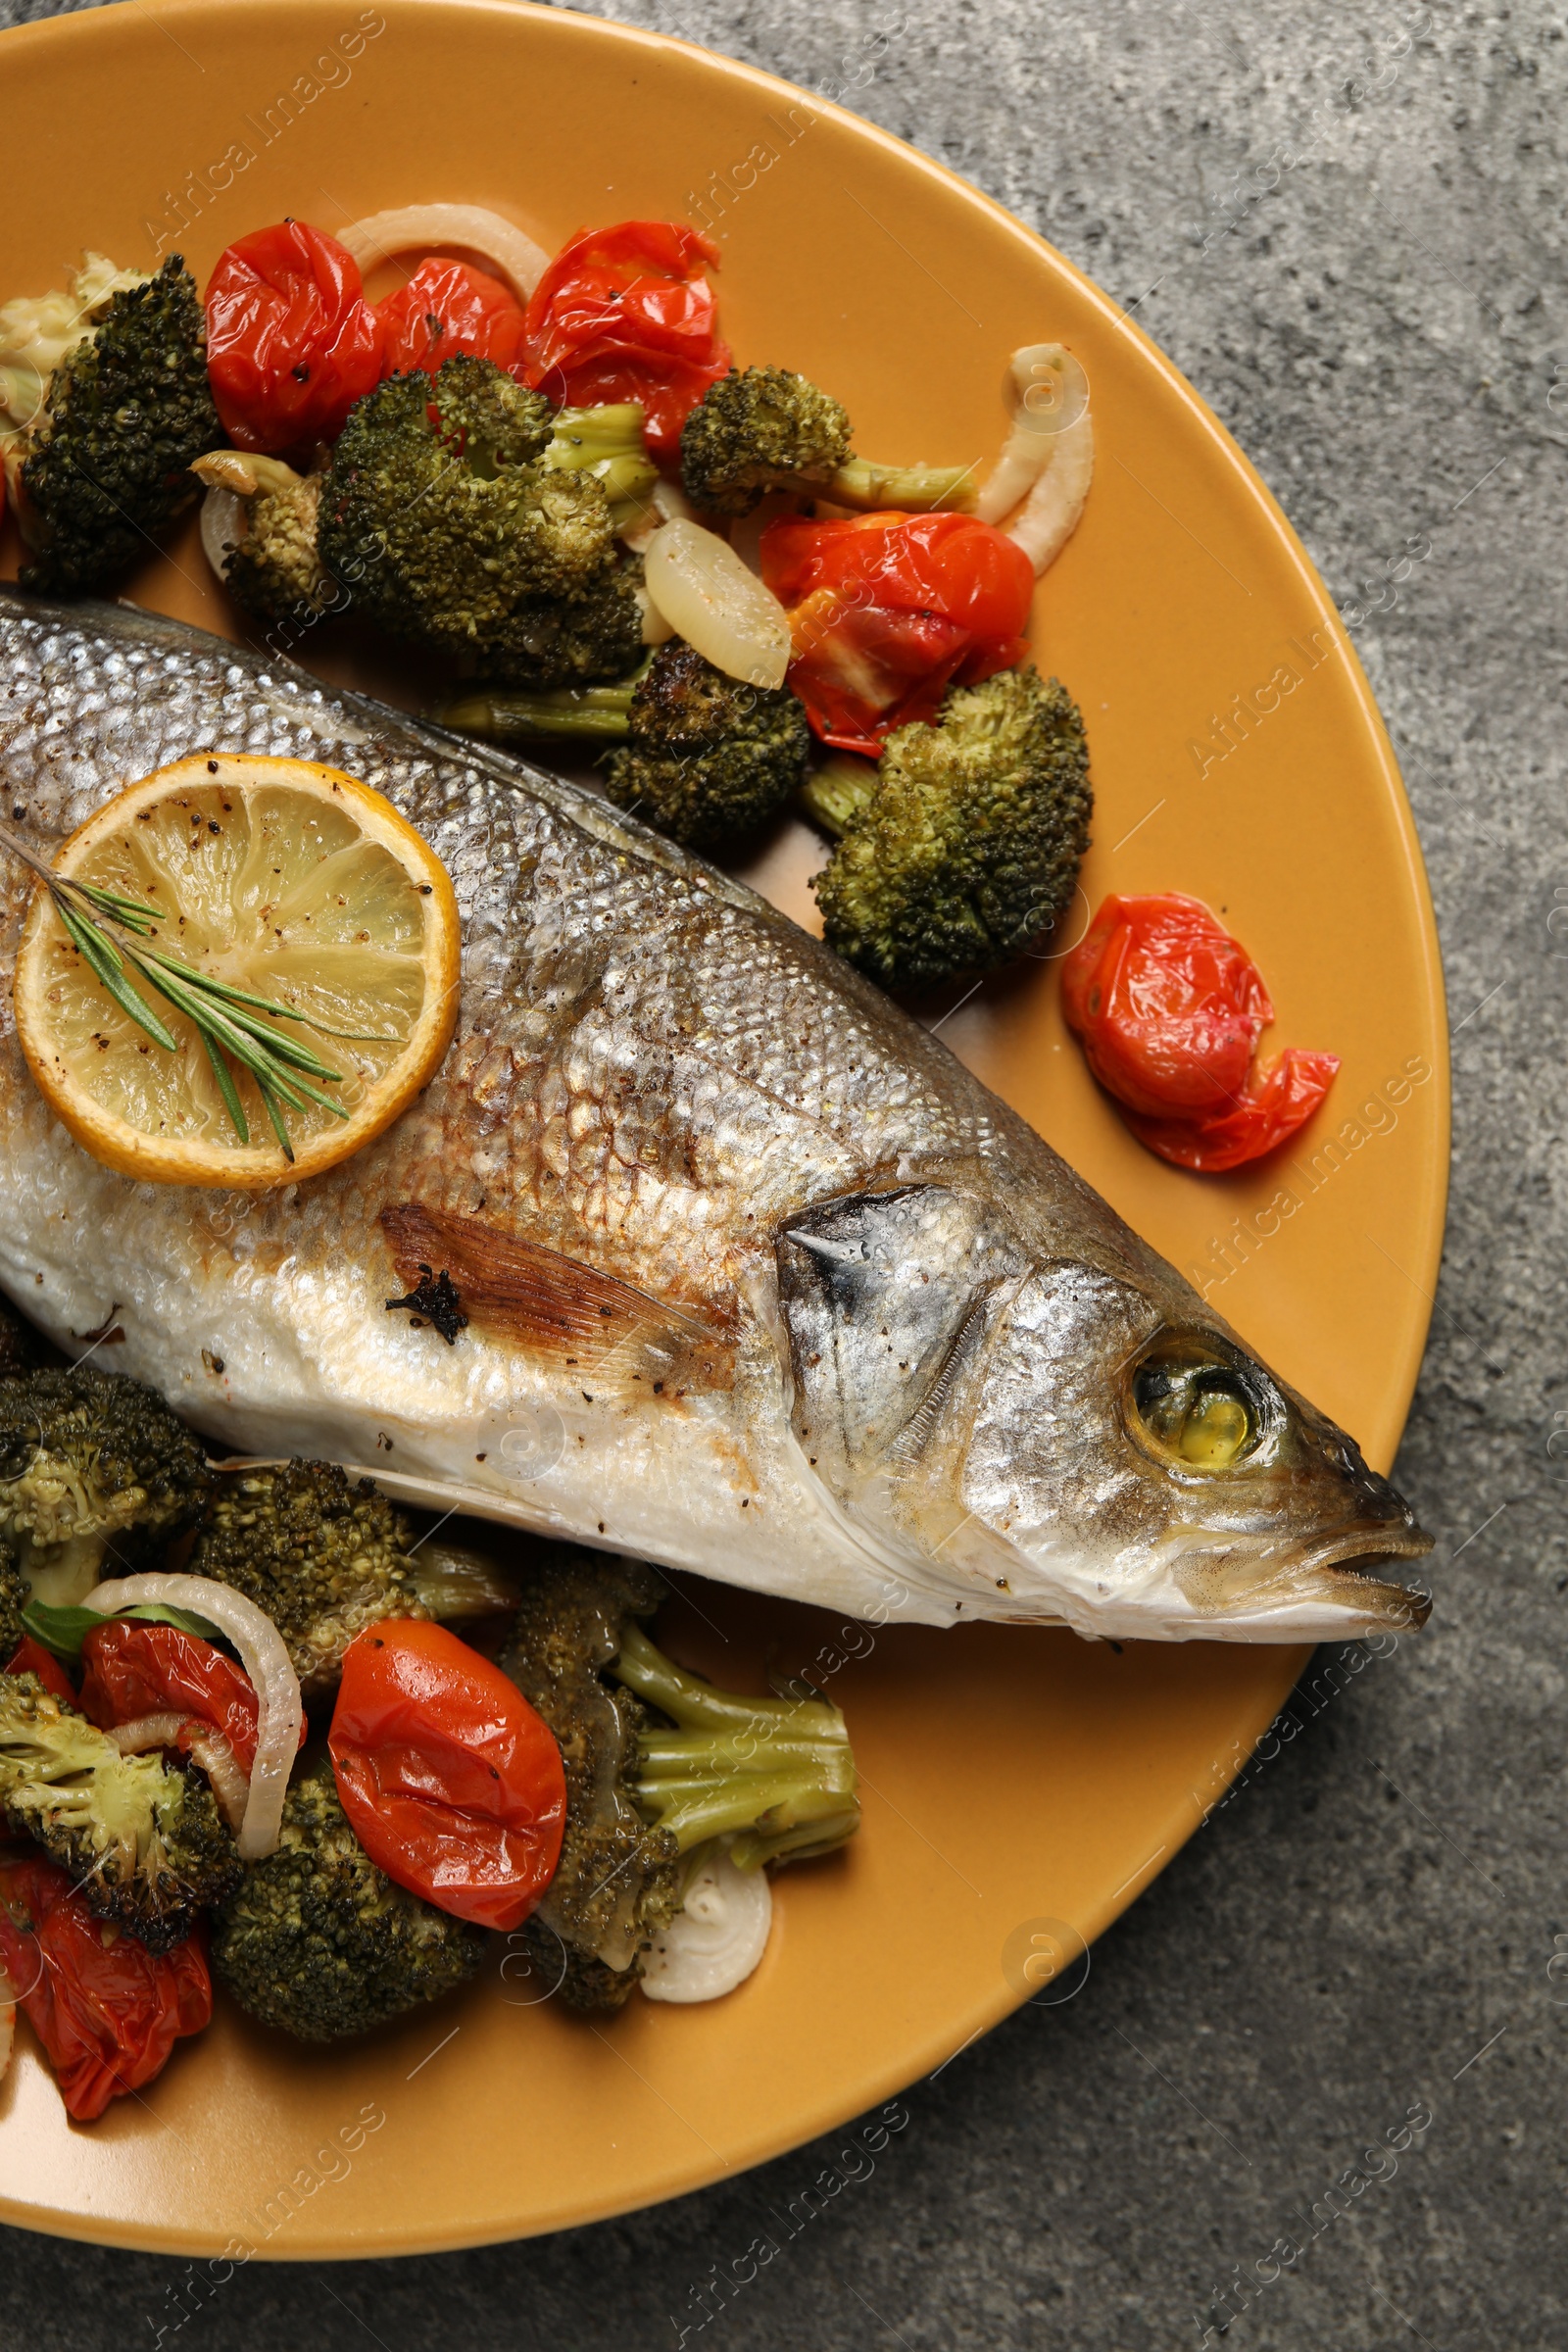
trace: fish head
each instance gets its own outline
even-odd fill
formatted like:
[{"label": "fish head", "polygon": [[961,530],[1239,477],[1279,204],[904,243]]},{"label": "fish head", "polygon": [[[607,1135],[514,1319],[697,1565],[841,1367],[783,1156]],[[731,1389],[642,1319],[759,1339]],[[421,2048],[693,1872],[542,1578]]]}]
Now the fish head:
[{"label": "fish head", "polygon": [[1425,1622],[1429,1601],[1386,1572],[1432,1548],[1401,1497],[1364,1462],[1353,1441],[1280,1379],[1166,1265],[1120,1228],[1093,1251],[1030,1245],[999,1204],[960,1188],[906,1185],[831,1200],[787,1221],[777,1245],[780,1306],[789,1344],[794,1439],[830,1504],[877,1556],[884,1576],[946,1602],[956,1615],[1059,1621],[1090,1637],[1284,1641],[1350,1640]]}]

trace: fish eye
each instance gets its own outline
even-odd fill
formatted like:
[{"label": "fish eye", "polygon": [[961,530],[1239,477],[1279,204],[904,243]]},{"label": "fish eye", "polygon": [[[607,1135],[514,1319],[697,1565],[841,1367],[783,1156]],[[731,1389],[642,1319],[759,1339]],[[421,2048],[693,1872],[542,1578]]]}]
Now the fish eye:
[{"label": "fish eye", "polygon": [[1203,1473],[1229,1470],[1254,1450],[1264,1432],[1264,1416],[1259,1399],[1246,1377],[1232,1365],[1196,1351],[1191,1346],[1166,1344],[1143,1359],[1132,1375],[1129,1402],[1131,1422],[1149,1448],[1180,1466]]}]

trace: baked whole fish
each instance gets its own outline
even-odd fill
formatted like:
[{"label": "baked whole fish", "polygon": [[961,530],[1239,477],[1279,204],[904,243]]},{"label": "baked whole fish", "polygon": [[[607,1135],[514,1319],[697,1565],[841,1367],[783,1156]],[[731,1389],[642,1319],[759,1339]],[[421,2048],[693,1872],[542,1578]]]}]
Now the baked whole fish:
[{"label": "baked whole fish", "polygon": [[[1425,1615],[1425,1602],[1376,1573],[1431,1548],[1400,1499],[1341,1433],[1265,1368],[1183,1280],[939,1042],[761,899],[615,813],[591,793],[179,624],[122,606],[54,607],[0,589],[0,779],[15,827],[47,852],[122,785],[195,751],[324,760],[381,789],[444,858],[464,916],[464,989],[459,1030],[435,1082],[387,1134],[325,1176],[256,1197],[133,1183],[99,1166],[53,1118],[30,1080],[0,999],[0,1284],[69,1351],[115,1314],[115,1367],[152,1384],[208,1436],[256,1456],[300,1452],[368,1467],[390,1491],[879,1620],[1061,1622],[1088,1636],[1281,1641],[1349,1638]],[[449,1275],[468,1323],[456,1337],[385,1303],[417,1282],[421,1263]],[[10,972],[31,878],[0,859],[0,960]]]}]

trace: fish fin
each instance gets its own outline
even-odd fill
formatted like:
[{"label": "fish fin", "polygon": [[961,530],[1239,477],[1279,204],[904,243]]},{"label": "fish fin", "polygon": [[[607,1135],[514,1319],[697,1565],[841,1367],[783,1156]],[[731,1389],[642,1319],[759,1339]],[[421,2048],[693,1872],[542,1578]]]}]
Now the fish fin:
[{"label": "fish fin", "polygon": [[729,1352],[730,1321],[713,1308],[701,1313],[660,1298],[584,1262],[466,1215],[429,1209],[418,1202],[385,1206],[378,1217],[401,1281],[412,1288],[424,1266],[448,1276],[469,1324],[491,1336],[514,1340],[532,1353],[602,1374],[608,1357],[615,1355],[629,1372],[647,1349],[662,1357],[691,1358]]}]

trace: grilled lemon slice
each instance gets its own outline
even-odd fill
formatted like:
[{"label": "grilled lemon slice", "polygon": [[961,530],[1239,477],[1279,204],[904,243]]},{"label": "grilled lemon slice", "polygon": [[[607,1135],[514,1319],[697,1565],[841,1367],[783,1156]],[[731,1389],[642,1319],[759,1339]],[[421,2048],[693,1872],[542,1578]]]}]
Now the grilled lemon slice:
[{"label": "grilled lemon slice", "polygon": [[157,1044],[120,1005],[74,942],[41,882],[24,927],[15,982],[18,1034],[38,1088],[74,1138],[101,1162],[136,1180],[258,1190],[322,1173],[383,1131],[429,1081],[449,1045],[458,1007],[461,927],[450,881],[438,857],[381,795],[332,767],[285,759],[194,755],[125,789],[70,838],[54,860],[56,872],[161,911],[143,945],[304,1018],[278,1020],[277,1031],[314,1053],[336,1075],[311,1082],[349,1115],[308,1100],[284,1113],[293,1162],[276,1140],[253,1075],[228,1061],[249,1140],[240,1138],[198,1027],[131,971],[129,982],[175,1041],[174,1053]]}]

